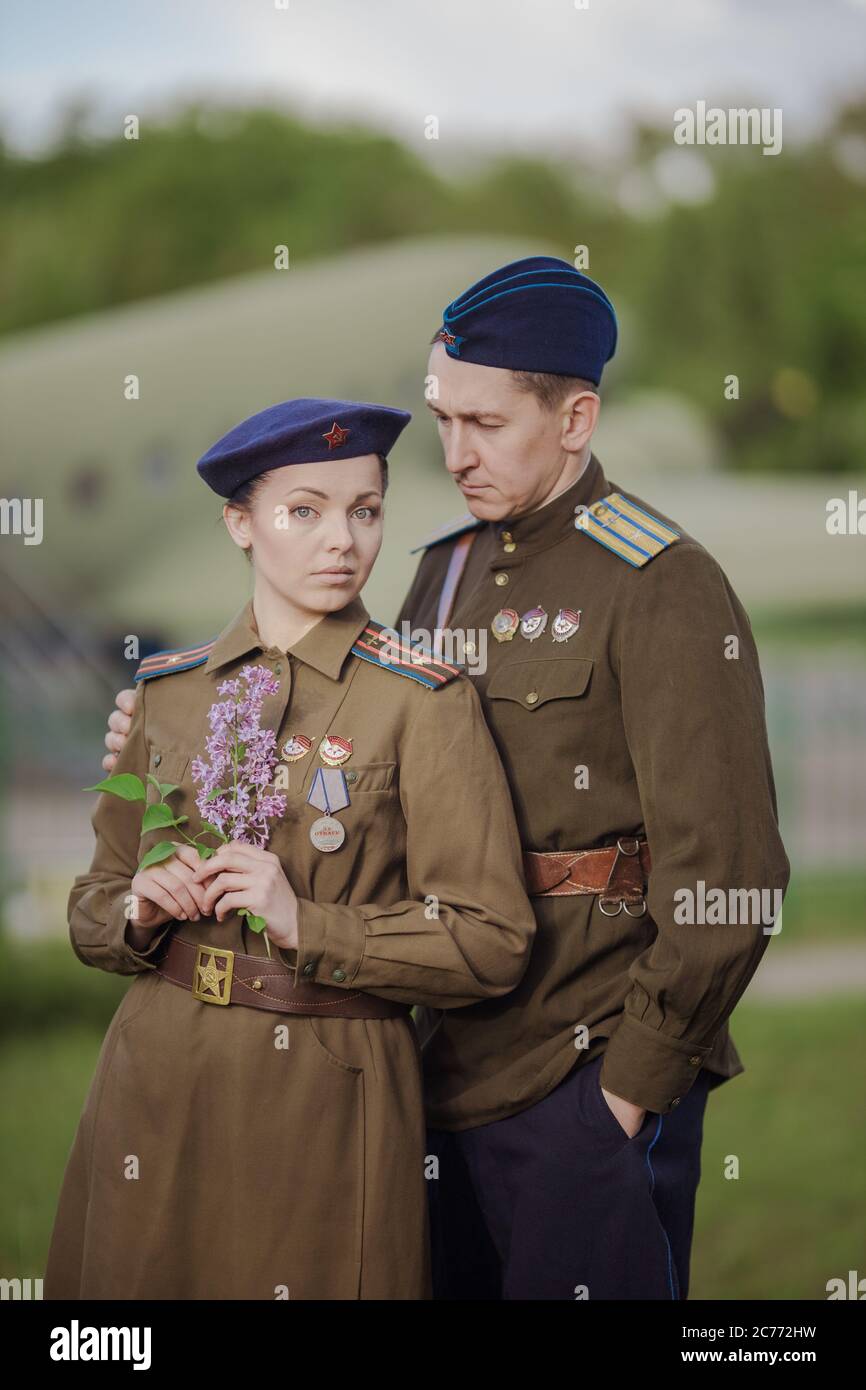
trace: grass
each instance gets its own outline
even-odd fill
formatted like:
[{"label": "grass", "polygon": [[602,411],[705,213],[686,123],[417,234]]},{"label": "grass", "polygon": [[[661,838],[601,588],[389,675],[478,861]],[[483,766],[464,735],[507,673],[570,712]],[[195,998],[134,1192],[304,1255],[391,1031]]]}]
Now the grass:
[{"label": "grass", "polygon": [[795,942],[799,945],[822,946],[837,942],[863,941],[866,918],[866,874],[861,870],[839,868],[822,872],[810,871],[801,874],[794,863],[790,883],[784,899],[782,917],[782,931],[776,944]]},{"label": "grass", "polygon": [[[798,1005],[739,1006],[732,1028],[747,1071],[710,1094],[705,1125],[703,1175],[698,1198],[690,1296],[695,1299],[824,1299],[827,1279],[861,1267],[866,1240],[866,1176],[862,1159],[863,1095],[859,1061],[866,1015],[866,1000],[838,999]],[[80,1025],[30,1032],[6,1042],[0,1057],[0,1079],[7,1102],[0,1113],[0,1182],[6,1197],[0,1216],[0,1277],[42,1275],[62,1174],[104,1031]],[[727,1179],[723,1172],[732,1155],[739,1160],[739,1178]]]},{"label": "grass", "polygon": [[0,1207],[0,1277],[42,1277],[62,1177],[104,1032],[82,1025],[62,1029],[50,1029],[5,1041],[0,1054],[0,1085],[5,1102],[0,1111],[0,1171],[4,1200]]},{"label": "grass", "polygon": [[[856,997],[760,1007],[743,1004],[737,1010],[731,1028],[747,1071],[710,1093],[706,1116],[692,1268],[691,1298],[825,1299],[827,1280],[862,1267],[866,1239],[866,1169],[861,1158],[864,1103],[861,1062],[866,1002]],[[730,1155],[739,1160],[739,1177],[731,1180],[724,1175]]]},{"label": "grass", "polygon": [[[731,1025],[747,1071],[709,1094],[692,1268],[691,1298],[824,1299],[827,1279],[862,1267],[866,1238],[866,1180],[859,1138],[864,1122],[860,1056],[866,1018],[866,1001],[858,998],[751,1004],[746,996]],[[105,1030],[130,980],[81,965],[64,937],[44,943],[18,943],[0,934],[0,1081],[6,1101],[0,1112],[0,1182],[5,1199],[0,1208],[0,1277],[39,1277],[43,1269],[62,1175]],[[783,937],[770,950],[786,942],[823,945],[859,936],[866,885],[863,874],[835,872],[794,876],[785,904]],[[739,1160],[739,1178],[727,1179],[723,1171],[732,1154]]]},{"label": "grass", "polygon": [[779,606],[772,608],[752,608],[749,618],[761,653],[770,649],[802,648],[811,650],[844,645],[862,651],[866,650],[866,605],[852,603],[805,606]]}]

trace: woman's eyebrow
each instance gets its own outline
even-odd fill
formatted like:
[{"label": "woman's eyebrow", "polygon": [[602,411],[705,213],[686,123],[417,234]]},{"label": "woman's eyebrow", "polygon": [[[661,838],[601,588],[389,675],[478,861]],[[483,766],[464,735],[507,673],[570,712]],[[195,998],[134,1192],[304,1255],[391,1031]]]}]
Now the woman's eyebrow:
[{"label": "woman's eyebrow", "polygon": [[[329,500],[329,494],[310,487],[300,487],[292,489],[285,495],[288,496],[298,492],[310,494],[325,500]],[[374,497],[378,498],[381,494],[375,489],[370,489],[357,494],[353,501],[352,506],[364,497]]]}]

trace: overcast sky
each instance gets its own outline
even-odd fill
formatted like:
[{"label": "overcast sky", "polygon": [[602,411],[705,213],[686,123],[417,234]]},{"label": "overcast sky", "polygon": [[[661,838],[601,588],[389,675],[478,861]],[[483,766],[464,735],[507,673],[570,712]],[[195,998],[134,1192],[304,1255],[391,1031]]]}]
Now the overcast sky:
[{"label": "overcast sky", "polygon": [[129,112],[147,115],[185,98],[275,101],[327,119],[350,112],[412,140],[422,140],[425,116],[436,115],[440,123],[439,153],[459,152],[461,144],[584,146],[597,153],[620,143],[632,115],[641,114],[671,125],[674,110],[700,100],[725,106],[743,101],[783,109],[785,139],[797,139],[823,125],[838,105],[866,90],[866,0],[590,0],[584,11],[572,0],[289,0],[282,10],[271,0],[85,0],[47,4],[40,0],[3,0],[0,4],[0,127],[18,148],[36,151],[51,137],[61,105],[75,95],[90,94],[111,129]]}]

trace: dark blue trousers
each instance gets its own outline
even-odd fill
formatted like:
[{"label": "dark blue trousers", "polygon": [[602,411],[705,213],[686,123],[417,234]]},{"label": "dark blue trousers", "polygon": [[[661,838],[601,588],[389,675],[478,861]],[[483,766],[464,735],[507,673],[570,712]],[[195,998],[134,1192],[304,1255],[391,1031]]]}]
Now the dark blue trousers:
[{"label": "dark blue trousers", "polygon": [[438,1177],[428,1179],[435,1298],[465,1300],[686,1299],[688,1291],[690,1254],[708,1076],[702,1070],[679,1106],[664,1116],[648,1111],[640,1131],[630,1140],[600,1091],[601,1052],[577,1065],[546,1098],[517,1115],[476,1128],[455,1132],[428,1129],[428,1153],[438,1156]]}]

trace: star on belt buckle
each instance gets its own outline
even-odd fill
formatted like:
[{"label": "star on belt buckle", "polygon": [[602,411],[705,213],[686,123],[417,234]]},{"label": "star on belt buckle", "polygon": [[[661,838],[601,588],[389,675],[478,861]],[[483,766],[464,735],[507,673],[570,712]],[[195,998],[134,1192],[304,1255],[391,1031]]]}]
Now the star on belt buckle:
[{"label": "star on belt buckle", "polygon": [[[226,1005],[230,1004],[233,969],[234,951],[227,949],[221,949],[198,945],[194,965],[192,991],[193,997],[210,1004]],[[226,961],[223,968],[217,963],[222,960]]]}]

